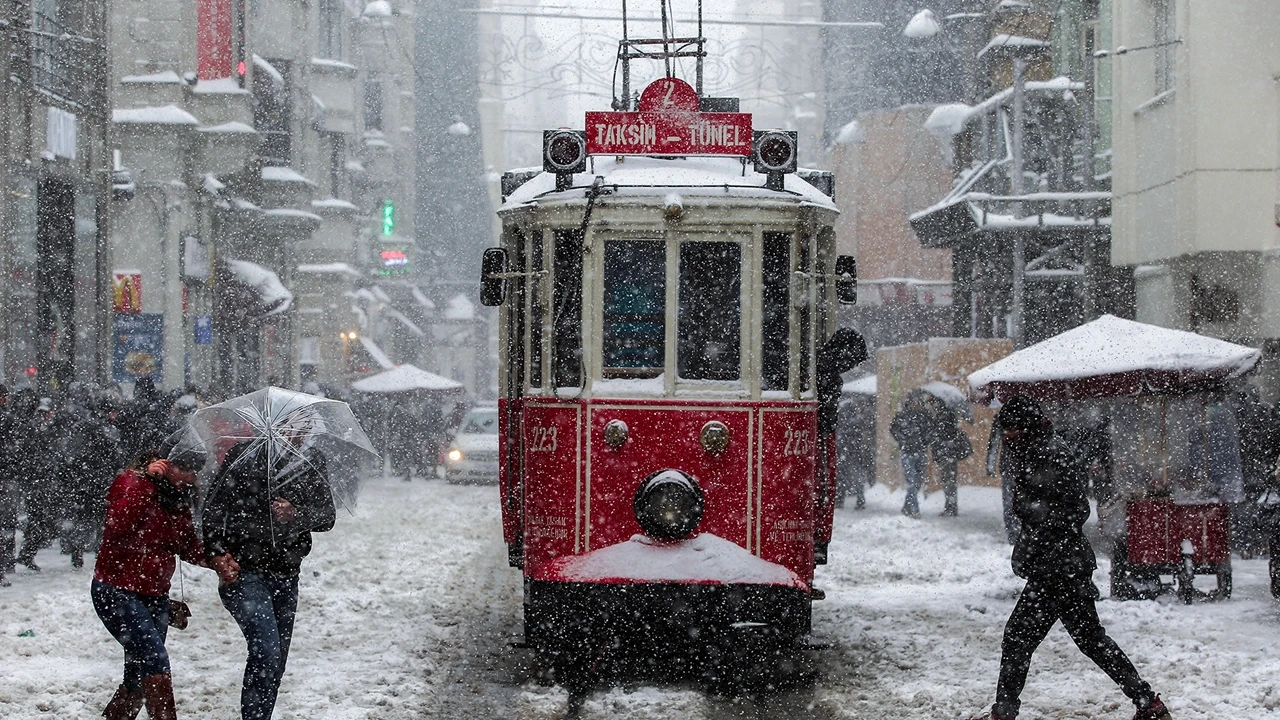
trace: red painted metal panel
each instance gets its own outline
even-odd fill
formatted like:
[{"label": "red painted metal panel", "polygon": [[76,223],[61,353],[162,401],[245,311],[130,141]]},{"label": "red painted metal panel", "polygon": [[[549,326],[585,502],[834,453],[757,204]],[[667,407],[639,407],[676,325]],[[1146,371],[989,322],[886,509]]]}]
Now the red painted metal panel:
[{"label": "red painted metal panel", "polygon": [[518,462],[514,462],[510,440],[512,426],[519,428],[519,401],[511,402],[505,398],[501,398],[498,403],[499,417],[499,483],[504,541],[509,545],[517,542],[520,536],[522,517],[521,497],[522,491],[519,473],[520,467]]},{"label": "red painted metal panel", "polygon": [[232,46],[232,7],[231,0],[197,0],[197,75],[200,80],[210,80],[231,77],[233,73]]},{"label": "red painted metal panel", "polygon": [[[698,532],[709,532],[746,548],[748,519],[748,489],[751,433],[750,408],[741,406],[701,407],[694,405],[660,405],[592,402],[588,427],[588,488],[589,520],[585,551],[624,542],[641,530],[634,517],[633,502],[636,489],[646,476],[663,469],[678,469],[695,478],[704,492],[705,510]],[[712,419],[722,422],[729,428],[730,444],[720,455],[710,455],[700,446],[700,429]],[[627,443],[616,450],[604,442],[604,425],[615,419],[626,423],[630,432]]]},{"label": "red painted metal panel", "polygon": [[1176,505],[1168,499],[1130,501],[1127,507],[1127,536],[1129,561],[1134,564],[1157,565],[1171,565],[1180,562],[1182,539],[1190,540],[1194,548],[1193,561],[1197,564],[1216,564],[1226,562],[1229,556],[1228,523],[1227,506],[1222,504]]},{"label": "red painted metal panel", "polygon": [[582,456],[580,443],[582,408],[576,401],[563,403],[532,402],[526,398],[522,408],[522,435],[525,449],[524,508],[523,542],[525,573],[531,577],[538,577],[542,565],[557,557],[581,552],[581,476],[579,471]]},{"label": "red painted metal panel", "polygon": [[764,407],[760,412],[759,466],[760,470],[757,553],[763,558],[790,568],[807,581],[812,581],[815,520],[815,459],[817,447],[817,418],[812,405],[789,409]]}]

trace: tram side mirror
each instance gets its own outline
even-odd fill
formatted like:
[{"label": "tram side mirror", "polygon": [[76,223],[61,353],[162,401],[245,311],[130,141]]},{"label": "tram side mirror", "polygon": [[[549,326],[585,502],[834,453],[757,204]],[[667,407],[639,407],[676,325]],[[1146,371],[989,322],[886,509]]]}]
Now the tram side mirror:
[{"label": "tram side mirror", "polygon": [[852,304],[857,303],[857,264],[855,256],[841,255],[836,258],[835,268],[837,297],[841,303]]},{"label": "tram side mirror", "polygon": [[505,275],[507,271],[507,252],[501,248],[489,248],[484,251],[482,258],[481,299],[482,305],[492,307],[501,305],[505,299],[506,290]]}]

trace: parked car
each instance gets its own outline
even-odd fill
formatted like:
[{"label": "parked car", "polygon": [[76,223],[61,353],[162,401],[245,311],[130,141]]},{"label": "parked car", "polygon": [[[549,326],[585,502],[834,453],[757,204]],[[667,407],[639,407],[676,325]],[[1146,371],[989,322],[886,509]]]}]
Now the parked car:
[{"label": "parked car", "polygon": [[452,484],[469,483],[497,483],[499,475],[499,453],[498,412],[496,407],[475,407],[466,414],[445,454],[445,474],[447,482]]}]

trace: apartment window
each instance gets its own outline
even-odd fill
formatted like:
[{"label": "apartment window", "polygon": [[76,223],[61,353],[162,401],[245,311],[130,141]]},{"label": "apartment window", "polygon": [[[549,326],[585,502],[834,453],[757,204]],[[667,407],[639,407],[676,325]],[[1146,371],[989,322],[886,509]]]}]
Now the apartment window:
[{"label": "apartment window", "polygon": [[341,59],[343,51],[342,38],[344,16],[343,0],[320,0],[320,49],[326,59]]},{"label": "apartment window", "polygon": [[256,59],[253,78],[254,112],[255,128],[262,138],[260,153],[266,165],[289,166],[291,157],[291,144],[290,61],[281,59]]},{"label": "apartment window", "polygon": [[330,143],[330,196],[336,198],[342,197],[342,180],[345,176],[346,152],[346,137],[343,133],[334,132],[328,134]]},{"label": "apartment window", "polygon": [[1175,88],[1175,54],[1177,34],[1176,21],[1176,0],[1153,0],[1151,7],[1153,23],[1154,62],[1155,82],[1155,95]]},{"label": "apartment window", "polygon": [[364,89],[365,113],[365,131],[383,131],[384,91],[382,81],[376,76],[371,73],[366,79]]}]

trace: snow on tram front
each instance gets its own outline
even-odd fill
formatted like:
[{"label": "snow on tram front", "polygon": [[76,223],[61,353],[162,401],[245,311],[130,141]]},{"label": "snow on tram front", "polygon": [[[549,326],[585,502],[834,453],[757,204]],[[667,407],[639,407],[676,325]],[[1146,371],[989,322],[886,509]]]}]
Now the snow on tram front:
[{"label": "snow on tram front", "polygon": [[672,638],[697,638],[701,648],[745,631],[792,643],[809,631],[815,564],[825,563],[834,499],[834,444],[819,411],[820,401],[839,391],[839,373],[866,356],[856,332],[836,330],[835,303],[856,297],[854,259],[836,255],[831,174],[797,171],[795,133],[752,130],[750,113],[704,111],[694,88],[676,78],[661,78],[644,90],[636,111],[588,113],[585,131],[549,131],[544,138],[544,169],[505,175],[501,246],[485,252],[482,283],[485,304],[500,306],[501,506],[510,562],[525,573],[525,638],[562,671],[590,664],[605,644],[622,643],[642,653],[667,648]]}]

